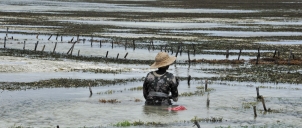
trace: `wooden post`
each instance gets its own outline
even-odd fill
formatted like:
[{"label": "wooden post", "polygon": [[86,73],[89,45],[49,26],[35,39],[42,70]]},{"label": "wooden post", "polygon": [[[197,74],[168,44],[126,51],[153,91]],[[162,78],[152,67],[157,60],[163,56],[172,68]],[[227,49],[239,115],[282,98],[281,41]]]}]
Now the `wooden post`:
[{"label": "wooden post", "polygon": [[288,65],[290,65],[291,58],[292,54],[292,50],[290,50],[288,60]]},{"label": "wooden post", "polygon": [[175,56],[176,58],[178,54],[180,49],[180,45],[178,45],[178,48]]},{"label": "wooden post", "polygon": [[35,43],[35,47],[34,51],[36,51],[39,41],[37,41],[36,45]]},{"label": "wooden post", "polygon": [[73,36],[70,42],[71,43],[72,43],[74,38]]},{"label": "wooden post", "polygon": [[259,87],[256,87],[257,96],[257,100],[259,98],[261,98],[259,94]]},{"label": "wooden post", "polygon": [[[70,55],[72,56],[73,51],[74,47],[74,44],[71,49]],[[76,41],[75,42],[76,44]]]},{"label": "wooden post", "polygon": [[260,54],[259,52],[257,56],[256,64],[259,64]]},{"label": "wooden post", "polygon": [[273,56],[273,58],[275,58],[277,51],[276,49]]},{"label": "wooden post", "polygon": [[261,97],[264,110],[265,111],[267,111],[264,99],[264,97]]},{"label": "wooden post", "polygon": [[[75,41],[67,53],[68,55],[70,51],[73,50],[74,46],[76,42]],[[71,54],[72,54],[72,53],[71,52]]]},{"label": "wooden post", "polygon": [[91,86],[89,82],[89,86],[90,96],[91,97],[93,93],[92,92]]},{"label": "wooden post", "polygon": [[4,37],[4,48],[6,48],[6,37]]},{"label": "wooden post", "polygon": [[56,45],[57,47],[57,43],[56,41],[53,51],[53,55],[55,53]]},{"label": "wooden post", "polygon": [[257,117],[256,106],[253,106],[254,113],[254,117]]},{"label": "wooden post", "polygon": [[193,50],[193,54],[195,57],[195,50],[196,52],[195,44],[192,44]]},{"label": "wooden post", "polygon": [[113,39],[111,43],[112,45],[112,50],[113,48]]},{"label": "wooden post", "polygon": [[161,50],[162,53],[162,46],[160,46]]},{"label": "wooden post", "polygon": [[59,34],[56,35],[56,40],[58,40]]},{"label": "wooden post", "polygon": [[239,56],[238,55],[238,60],[239,60],[241,55],[242,49],[240,49]]},{"label": "wooden post", "polygon": [[154,49],[155,49],[153,40],[151,41],[152,43],[152,51],[154,51]]},{"label": "wooden post", "polygon": [[119,55],[119,54],[118,52],[116,59],[118,59]]},{"label": "wooden post", "polygon": [[79,43],[79,33],[77,36],[77,43]]},{"label": "wooden post", "polygon": [[259,64],[260,54],[260,46],[258,46],[258,52],[256,64]]},{"label": "wooden post", "polygon": [[190,86],[191,75],[189,75],[188,78],[188,86]]},{"label": "wooden post", "polygon": [[8,30],[9,28],[7,26],[6,37],[8,36]]},{"label": "wooden post", "polygon": [[49,41],[52,36],[51,34],[49,38],[48,39]]},{"label": "wooden post", "polygon": [[165,45],[165,49],[164,49],[166,53],[166,49],[167,45]]},{"label": "wooden post", "polygon": [[209,94],[208,92],[207,99],[207,107],[209,107],[210,102],[209,98]]},{"label": "wooden post", "polygon": [[61,36],[61,42],[63,42],[63,36]]},{"label": "wooden post", "polygon": [[227,49],[226,52],[226,59],[230,58],[229,57],[229,49]]},{"label": "wooden post", "polygon": [[38,39],[39,33],[38,34],[37,32],[36,39]]},{"label": "wooden post", "polygon": [[107,50],[106,54],[106,58],[107,58],[109,50],[108,52]]},{"label": "wooden post", "polygon": [[59,128],[59,125],[57,125],[57,128]]},{"label": "wooden post", "polygon": [[133,50],[135,50],[135,40],[133,40]]},{"label": "wooden post", "polygon": [[26,42],[25,40],[24,43],[23,50],[25,50],[25,46]]},{"label": "wooden post", "polygon": [[188,58],[189,68],[190,66],[190,57],[189,48],[188,50]]},{"label": "wooden post", "polygon": [[125,45],[125,50],[127,50],[127,40],[126,38]]},{"label": "wooden post", "polygon": [[182,54],[182,50],[183,48],[181,44],[180,49],[180,53],[179,51],[181,57]]},{"label": "wooden post", "polygon": [[78,56],[80,56],[80,50],[78,50]]},{"label": "wooden post", "polygon": [[42,49],[42,52],[44,52],[45,46],[45,44]]},{"label": "wooden post", "polygon": [[101,39],[100,42],[100,49],[102,45]]},{"label": "wooden post", "polygon": [[93,37],[91,37],[91,48],[93,44]]},{"label": "wooden post", "polygon": [[205,91],[207,91],[208,80],[206,78],[205,83]]},{"label": "wooden post", "polygon": [[127,52],[124,57],[125,60],[128,54],[128,52]]}]

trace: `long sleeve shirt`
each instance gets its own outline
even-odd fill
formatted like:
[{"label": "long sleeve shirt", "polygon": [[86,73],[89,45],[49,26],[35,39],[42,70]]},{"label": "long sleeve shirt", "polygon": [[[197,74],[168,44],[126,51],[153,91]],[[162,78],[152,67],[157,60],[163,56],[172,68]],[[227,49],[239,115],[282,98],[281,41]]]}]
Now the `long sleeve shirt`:
[{"label": "long sleeve shirt", "polygon": [[172,73],[167,72],[163,74],[157,74],[154,70],[153,72],[149,72],[146,77],[143,86],[143,94],[145,99],[151,99],[149,98],[148,98],[149,92],[153,91],[156,92],[161,92],[166,94],[169,95],[171,91],[173,101],[175,101],[175,103],[178,99],[178,83],[176,79]]}]

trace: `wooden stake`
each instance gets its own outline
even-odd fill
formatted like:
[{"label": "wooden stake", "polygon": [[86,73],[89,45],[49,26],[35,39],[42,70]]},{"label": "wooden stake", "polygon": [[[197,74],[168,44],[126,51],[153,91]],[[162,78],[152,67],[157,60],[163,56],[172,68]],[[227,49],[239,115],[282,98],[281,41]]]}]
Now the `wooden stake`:
[{"label": "wooden stake", "polygon": [[135,50],[135,40],[133,40],[133,50]]},{"label": "wooden stake", "polygon": [[74,38],[73,36],[70,42],[71,43],[72,43]]},{"label": "wooden stake", "polygon": [[257,117],[256,106],[253,106],[254,113],[254,117]]},{"label": "wooden stake", "polygon": [[102,45],[101,39],[100,42],[100,49]]},{"label": "wooden stake", "polygon": [[125,42],[125,51],[127,48],[127,39]]},{"label": "wooden stake", "polygon": [[277,51],[276,49],[273,56],[273,58],[275,58]]},{"label": "wooden stake", "polygon": [[256,87],[257,97],[257,99],[261,98],[259,94],[259,87]]},{"label": "wooden stake", "polygon": [[[75,41],[67,53],[68,55],[70,51],[73,50],[74,46],[76,42]],[[72,53],[71,52],[71,54],[72,54]]]},{"label": "wooden stake", "polygon": [[112,50],[113,48],[113,39],[111,43],[112,43]]},{"label": "wooden stake", "polygon": [[56,41],[53,51],[53,55],[54,54],[56,49],[57,43]]},{"label": "wooden stake", "polygon": [[195,44],[192,44],[193,50],[193,54],[195,57],[195,53],[196,47],[195,49]]},{"label": "wooden stake", "polygon": [[189,68],[190,66],[190,54],[188,49],[188,58]]},{"label": "wooden stake", "polygon": [[39,33],[38,34],[37,32],[36,39],[38,39]]},{"label": "wooden stake", "polygon": [[78,50],[78,56],[80,56],[80,50]]},{"label": "wooden stake", "polygon": [[191,75],[189,75],[188,78],[188,86],[190,86]]},{"label": "wooden stake", "polygon": [[107,58],[109,50],[108,52],[107,50],[106,54],[106,58]]},{"label": "wooden stake", "polygon": [[242,49],[240,49],[239,56],[238,55],[238,60],[239,60],[241,55]]},{"label": "wooden stake", "polygon": [[79,33],[77,36],[77,43],[79,43]]},{"label": "wooden stake", "polygon": [[264,99],[264,97],[261,97],[264,110],[265,111],[267,111]]},{"label": "wooden stake", "polygon": [[4,48],[6,48],[6,37],[4,37]]},{"label": "wooden stake", "polygon": [[119,54],[118,52],[116,59],[118,59],[119,55]]},{"label": "wooden stake", "polygon": [[288,60],[288,65],[290,65],[291,58],[292,54],[292,50],[290,50]]},{"label": "wooden stake", "polygon": [[125,60],[128,54],[128,52],[127,52],[124,57]]},{"label": "wooden stake", "polygon": [[167,45],[165,45],[165,49],[164,49],[166,53],[167,48],[166,50]]},{"label": "wooden stake", "polygon": [[226,59],[230,58],[229,57],[229,49],[227,49],[226,52]]},{"label": "wooden stake", "polygon": [[63,36],[61,36],[61,42],[63,42]]},{"label": "wooden stake", "polygon": [[42,49],[42,52],[44,52],[45,46],[45,44]]},{"label": "wooden stake", "polygon": [[178,48],[175,56],[176,58],[178,54],[180,49],[180,45],[178,45]]},{"label": "wooden stake", "polygon": [[51,34],[49,38],[48,39],[49,41],[52,36]]},{"label": "wooden stake", "polygon": [[7,26],[6,37],[8,36],[8,30],[9,28]]},{"label": "wooden stake", "polygon": [[206,78],[205,83],[205,91],[207,91],[208,80]]},{"label": "wooden stake", "polygon": [[210,103],[209,97],[209,93],[208,92],[207,99],[207,107],[209,107]]},{"label": "wooden stake", "polygon": [[34,51],[36,51],[39,41],[37,41],[36,45],[35,43],[35,47]]},{"label": "wooden stake", "polygon": [[58,40],[59,34],[56,35],[56,40]]},{"label": "wooden stake", "polygon": [[92,48],[93,38],[93,37],[91,37],[91,46]]},{"label": "wooden stake", "polygon": [[91,86],[89,82],[89,86],[90,96],[91,97],[93,93],[92,92]]},{"label": "wooden stake", "polygon": [[25,50],[25,46],[26,42],[25,40],[24,43],[23,50]]}]

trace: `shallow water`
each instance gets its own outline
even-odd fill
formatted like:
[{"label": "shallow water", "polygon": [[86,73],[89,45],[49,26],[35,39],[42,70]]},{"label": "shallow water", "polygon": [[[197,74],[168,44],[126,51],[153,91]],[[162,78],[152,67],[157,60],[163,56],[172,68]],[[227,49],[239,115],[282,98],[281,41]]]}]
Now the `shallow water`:
[{"label": "shallow water", "polygon": [[[274,110],[281,110],[281,113],[260,113],[263,110],[261,102],[256,103],[257,109],[258,117],[254,119],[252,108],[243,108],[243,103],[252,102],[256,102],[255,96],[256,96],[255,88],[260,83],[228,83],[233,86],[228,86],[221,84],[209,84],[209,88],[214,88],[215,91],[210,92],[209,98],[210,100],[210,105],[208,109],[206,103],[207,95],[186,97],[180,97],[178,102],[173,104],[186,106],[187,110],[175,112],[169,111],[164,111],[163,108],[155,107],[145,107],[143,102],[142,91],[129,91],[131,87],[143,86],[139,83],[135,82],[124,85],[119,85],[107,87],[92,87],[94,93],[92,97],[89,97],[89,92],[88,88],[71,88],[67,89],[61,88],[32,90],[22,91],[2,91],[0,95],[1,103],[0,108],[3,110],[0,112],[1,118],[1,127],[13,126],[15,124],[25,126],[38,126],[43,127],[60,125],[61,127],[98,126],[105,126],[126,120],[131,122],[135,121],[152,122],[160,122],[175,125],[181,125],[185,127],[191,127],[193,123],[183,123],[184,120],[188,121],[192,119],[196,116],[199,118],[223,117],[223,121],[218,123],[200,122],[201,125],[210,127],[228,125],[252,124],[256,125],[273,124],[278,120],[280,121],[279,126],[292,124],[296,127],[301,127],[301,118],[302,106],[301,108],[302,99],[300,95],[300,91],[289,89],[260,89],[260,94],[265,96],[266,106]],[[196,86],[202,85],[197,81],[192,81],[190,88],[186,85],[186,81],[181,81],[179,88],[179,93],[197,91]],[[120,103],[110,104],[112,103],[100,103],[98,99],[117,99]],[[111,94],[95,94],[98,92],[104,92],[108,90],[113,90],[118,92]],[[140,99],[142,102],[135,102],[134,99]],[[252,85],[255,87],[247,87],[244,85]],[[265,86],[276,86],[268,84]],[[289,86],[287,85],[277,85],[280,86]]]},{"label": "shallow water", "polygon": [[[58,125],[62,127],[95,127],[99,126],[110,127],[118,122],[127,121],[159,122],[169,124],[162,127],[177,127],[192,128],[193,124],[189,121],[195,117],[204,119],[213,118],[223,118],[222,122],[215,122],[205,121],[199,122],[202,127],[232,126],[236,127],[246,126],[291,127],[302,127],[302,108],[301,85],[246,82],[209,81],[209,88],[214,90],[209,92],[210,106],[206,106],[207,94],[184,97],[180,97],[174,105],[184,105],[188,110],[175,112],[165,110],[168,108],[144,106],[144,99],[141,91],[130,91],[129,88],[142,86],[142,82],[132,82],[122,85],[95,87],[91,88],[94,94],[89,98],[89,88],[50,88],[21,91],[0,91],[0,127],[22,126],[43,127],[54,127]],[[264,27],[270,28],[271,24],[277,27],[292,27],[301,25],[301,18],[290,19],[285,17],[265,17],[254,19],[250,17],[235,19],[198,17],[190,19],[175,19],[171,18],[155,19],[148,19],[140,21],[125,19],[126,21],[117,21],[124,19],[98,17],[86,18],[79,17],[67,19],[63,17],[50,17],[48,20],[78,23],[84,23],[92,25],[113,25],[116,29],[111,28],[104,32],[93,33],[100,36],[92,39],[103,41],[101,49],[98,42],[94,42],[92,48],[90,42],[91,37],[80,36],[80,40],[86,38],[86,43],[80,42],[75,45],[73,56],[80,50],[80,55],[104,57],[109,50],[108,58],[116,58],[118,53],[120,58],[129,53],[126,59],[152,60],[160,50],[135,49],[129,48],[125,50],[124,45],[115,44],[112,50],[111,45],[112,38],[155,38],[192,39],[191,34],[198,34],[211,37],[248,37],[301,36],[301,32],[290,32],[276,31],[272,32],[252,31]],[[145,65],[102,63],[96,63],[69,60],[51,61],[45,60],[14,57],[1,57],[0,64],[1,69],[0,76],[0,82],[30,82],[55,78],[90,79],[118,79],[141,78],[154,69],[149,69],[149,65]],[[200,13],[261,13],[257,10],[207,9],[144,7],[138,5],[77,2],[60,0],[56,1],[46,0],[42,1],[30,0],[8,0],[0,2],[0,12],[61,13],[65,11],[130,12],[159,13]],[[76,36],[63,36],[63,42],[60,41],[61,36],[56,40],[56,35],[52,35],[52,39],[48,40],[49,36],[41,34],[37,40],[36,35],[22,34],[16,33],[57,33],[52,28],[59,29],[63,26],[19,25],[4,25],[5,18],[20,18],[8,16],[0,20],[3,24],[0,28],[0,47],[3,48],[3,39],[6,35],[6,27],[10,27],[7,38],[14,36],[14,40],[8,39],[5,47],[22,49],[26,40],[26,49],[33,50],[36,42],[40,41],[36,50],[40,51],[45,44],[45,51],[52,52],[56,41],[58,42],[56,52],[66,54],[72,43],[66,43],[72,39],[76,40]],[[200,78],[219,77],[220,74],[206,72],[201,69],[217,69],[234,68],[247,65],[214,65],[201,63],[201,64],[186,65],[176,64],[170,67],[168,71],[179,77],[185,77],[189,75]],[[196,87],[204,85],[204,80],[197,81],[192,80],[189,87],[186,80],[182,80],[179,86],[179,93],[198,91]],[[268,88],[260,88],[260,95],[264,96],[266,103],[266,107],[279,112],[263,112],[262,102],[256,101],[256,86],[263,86]],[[122,70],[122,73],[96,73],[75,71],[71,69],[103,69]],[[225,59],[225,55],[191,54],[189,59]],[[253,42],[254,43],[277,44],[300,44],[300,40],[284,40],[279,41]],[[117,99],[121,103],[100,103],[99,99]],[[184,62],[188,59],[187,52],[177,56],[177,61]],[[250,31],[222,31],[218,29],[230,28],[243,29],[250,28]],[[254,118],[252,106],[248,103],[256,103],[258,116]],[[153,44],[158,45],[169,44],[165,41],[158,40]],[[153,29],[159,32],[144,32],[144,29]],[[113,90],[114,94],[103,94],[109,90]],[[245,60],[256,57],[240,56]],[[241,52],[258,52],[255,50],[244,50]],[[224,51],[210,49],[207,51],[220,52]],[[230,56],[229,59],[237,59],[239,56]],[[239,52],[239,50],[230,50],[230,52]],[[184,41],[189,44],[197,42]],[[140,99],[140,102],[135,102],[135,99]],[[138,41],[135,43],[147,43]],[[264,52],[274,52],[272,51],[260,51]]]}]

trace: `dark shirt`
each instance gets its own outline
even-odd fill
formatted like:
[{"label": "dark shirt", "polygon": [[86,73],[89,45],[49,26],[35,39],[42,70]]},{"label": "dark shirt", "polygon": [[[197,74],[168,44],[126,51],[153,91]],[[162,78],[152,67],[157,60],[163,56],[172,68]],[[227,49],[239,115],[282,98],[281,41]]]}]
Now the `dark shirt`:
[{"label": "dark shirt", "polygon": [[161,92],[167,94],[168,96],[171,91],[173,101],[175,101],[175,103],[178,99],[178,91],[177,86],[178,88],[178,83],[176,79],[172,73],[167,72],[163,74],[157,74],[154,70],[153,72],[149,72],[146,77],[143,86],[143,93],[144,97],[146,100],[151,99],[153,98],[149,96],[149,92],[153,91],[156,92]]}]

